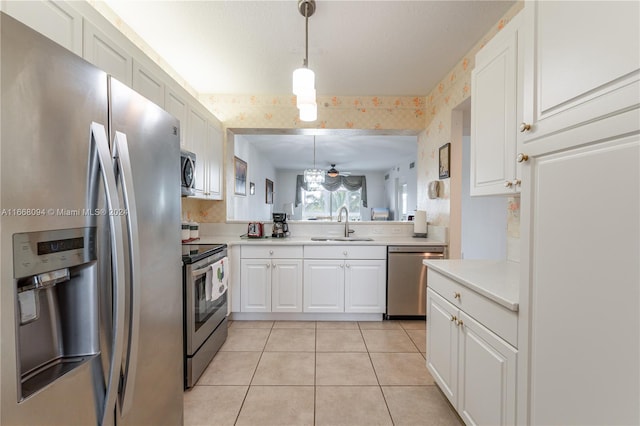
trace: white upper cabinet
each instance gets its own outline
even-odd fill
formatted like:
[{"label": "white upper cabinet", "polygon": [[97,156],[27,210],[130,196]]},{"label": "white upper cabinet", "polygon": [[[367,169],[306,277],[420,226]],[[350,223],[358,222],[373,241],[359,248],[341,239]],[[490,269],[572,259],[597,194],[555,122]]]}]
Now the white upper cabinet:
[{"label": "white upper cabinet", "polygon": [[[596,138],[603,118],[624,112],[637,104],[640,91],[640,1],[613,1],[581,2],[539,1],[541,2],[526,2],[524,12],[526,31],[525,57],[523,67],[523,107],[518,122],[523,125],[519,141],[530,154],[545,151],[552,138],[540,144],[531,143],[546,135],[552,136],[557,133],[583,125],[591,125],[590,133]],[[571,141],[566,140],[562,146],[556,148],[567,148],[571,146]],[[633,123],[619,123],[622,127],[635,125]]]},{"label": "white upper cabinet", "polygon": [[223,197],[223,135],[222,131],[217,124],[210,121],[207,124],[207,138],[204,153],[204,159],[206,163],[206,171],[207,177],[205,192],[205,197],[209,199],[221,200]]},{"label": "white upper cabinet", "polygon": [[130,87],[132,86],[133,56],[123,47],[124,43],[119,43],[113,39],[124,37],[114,29],[109,29],[109,34],[85,19],[84,24],[84,38],[83,57],[88,61]]},{"label": "white upper cabinet", "polygon": [[55,1],[42,1],[38,2],[28,1],[5,1],[2,6],[4,12],[44,35],[64,47],[82,57],[82,15],[63,2]]},{"label": "white upper cabinet", "polygon": [[160,77],[162,71],[152,69],[144,65],[139,60],[133,59],[133,69],[132,88],[139,93],[159,106],[164,108],[165,104],[165,85]]},{"label": "white upper cabinet", "polygon": [[165,88],[165,110],[171,114],[180,121],[180,144],[183,149],[189,149],[187,136],[188,132],[187,125],[188,109],[187,98],[188,98],[187,94],[182,92],[182,90],[177,90],[167,85]]},{"label": "white upper cabinet", "polygon": [[207,123],[206,114],[199,108],[190,105],[188,112],[188,142],[189,150],[193,151],[196,155],[195,170],[195,179],[194,188],[197,196],[203,196],[206,192],[206,183],[207,179],[206,172],[206,164],[204,152],[205,151],[207,135]]},{"label": "white upper cabinet", "polygon": [[471,195],[483,195],[512,194],[520,191],[520,180],[516,165],[517,76],[518,44],[522,18],[519,14],[479,51],[476,56],[476,65],[472,72],[471,121],[471,180],[470,191]]}]

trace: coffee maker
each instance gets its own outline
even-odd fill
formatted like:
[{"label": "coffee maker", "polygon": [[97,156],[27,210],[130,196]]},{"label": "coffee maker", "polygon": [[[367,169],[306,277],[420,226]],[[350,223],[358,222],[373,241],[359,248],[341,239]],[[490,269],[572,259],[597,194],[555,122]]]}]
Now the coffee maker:
[{"label": "coffee maker", "polygon": [[289,236],[289,232],[288,225],[286,221],[286,213],[273,213],[273,221],[272,238],[283,238]]}]

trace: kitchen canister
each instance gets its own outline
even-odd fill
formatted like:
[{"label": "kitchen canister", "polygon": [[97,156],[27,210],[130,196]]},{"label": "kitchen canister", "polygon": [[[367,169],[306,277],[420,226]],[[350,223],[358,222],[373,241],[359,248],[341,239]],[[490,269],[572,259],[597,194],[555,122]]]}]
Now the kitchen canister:
[{"label": "kitchen canister", "polygon": [[189,225],[190,232],[189,237],[191,239],[195,239],[199,237],[199,224],[195,222],[191,222]]},{"label": "kitchen canister", "polygon": [[182,222],[181,225],[181,237],[182,241],[185,241],[190,239],[190,224],[187,222]]}]

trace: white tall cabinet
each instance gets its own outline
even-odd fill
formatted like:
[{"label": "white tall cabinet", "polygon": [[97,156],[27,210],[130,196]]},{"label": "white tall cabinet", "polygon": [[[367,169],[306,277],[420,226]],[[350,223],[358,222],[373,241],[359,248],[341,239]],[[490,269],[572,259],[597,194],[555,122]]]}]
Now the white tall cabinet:
[{"label": "white tall cabinet", "polygon": [[511,194],[520,191],[521,180],[516,160],[517,81],[520,36],[522,16],[517,15],[492,39],[476,54],[476,65],[472,72],[470,168],[470,195],[488,195]]},{"label": "white tall cabinet", "polygon": [[518,423],[538,425],[557,424],[640,424],[640,257],[640,2],[526,2],[524,13],[527,37],[523,67],[522,131],[517,139],[522,162],[521,225],[521,253],[520,316],[518,336]]}]

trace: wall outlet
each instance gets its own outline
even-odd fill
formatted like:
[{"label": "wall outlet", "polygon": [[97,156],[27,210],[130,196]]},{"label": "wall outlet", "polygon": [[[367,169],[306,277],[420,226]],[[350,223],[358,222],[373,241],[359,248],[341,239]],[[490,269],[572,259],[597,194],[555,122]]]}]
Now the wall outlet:
[{"label": "wall outlet", "polygon": [[393,229],[392,227],[392,233],[395,234],[401,234],[401,228],[394,227]]}]

